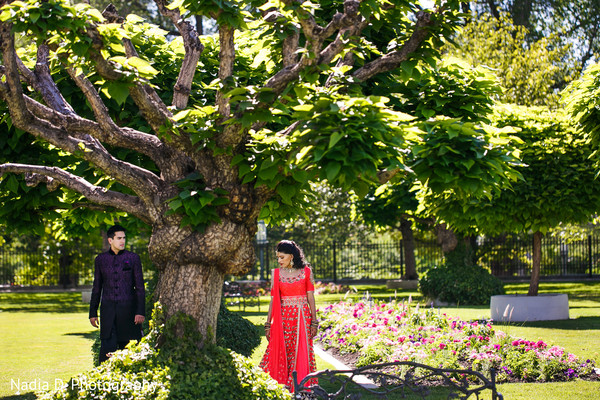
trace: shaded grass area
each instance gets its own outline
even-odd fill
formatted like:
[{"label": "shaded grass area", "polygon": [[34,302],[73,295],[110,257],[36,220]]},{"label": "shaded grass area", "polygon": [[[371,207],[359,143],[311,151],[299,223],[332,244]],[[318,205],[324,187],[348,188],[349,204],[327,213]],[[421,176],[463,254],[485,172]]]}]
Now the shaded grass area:
[{"label": "shaded grass area", "polygon": [[15,293],[0,292],[0,311],[19,312],[33,312],[56,313],[72,313],[83,312],[87,313],[89,305],[82,302],[80,292],[43,293],[25,292],[13,292]]},{"label": "shaded grass area", "polygon": [[[93,329],[87,317],[88,304],[82,303],[80,293],[0,293],[0,400],[19,400],[36,398],[31,391],[21,391],[18,396],[11,388],[11,379],[20,379],[27,382],[37,379],[48,382],[52,386],[57,378],[67,382],[69,377],[92,368],[92,360],[90,350]],[[559,345],[582,358],[591,358],[600,364],[600,282],[585,281],[564,283],[540,283],[540,292],[568,293],[570,301],[570,320],[512,324],[496,324],[496,329],[504,330],[507,334],[533,340],[542,339],[552,345]],[[538,399],[559,400],[570,399],[593,400],[600,398],[600,382],[575,381],[568,382],[536,384],[532,383],[504,384],[498,385],[498,389],[505,399]],[[369,285],[356,285],[351,293],[318,295],[316,299],[319,307],[350,297],[356,300],[364,298],[366,291],[373,299],[406,301],[411,300],[424,305],[423,299],[418,292],[387,290],[385,286]],[[262,326],[266,318],[269,298],[264,295],[261,299],[261,307],[249,307],[241,314],[260,327],[263,335],[261,345],[253,352],[252,359],[257,366],[266,348],[267,343]],[[457,306],[442,308],[438,311],[467,320],[489,318],[489,306]],[[526,293],[528,284],[524,283],[512,283],[506,286],[507,293]],[[330,364],[317,357],[317,369],[336,369]],[[427,398],[447,398],[447,393],[440,389]],[[237,307],[232,307],[231,311],[237,311]]]},{"label": "shaded grass area", "polygon": [[94,329],[89,322],[87,313],[88,305],[81,302],[81,293],[0,293],[0,399],[35,399],[34,391],[41,389],[46,385],[51,389],[61,381],[67,382],[70,377],[88,369],[92,368],[92,357],[90,351]]}]

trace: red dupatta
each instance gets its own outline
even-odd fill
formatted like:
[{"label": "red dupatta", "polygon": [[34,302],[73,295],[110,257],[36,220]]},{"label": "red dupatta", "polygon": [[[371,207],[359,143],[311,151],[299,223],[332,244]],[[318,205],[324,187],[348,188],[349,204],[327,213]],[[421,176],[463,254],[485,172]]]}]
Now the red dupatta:
[{"label": "red dupatta", "polygon": [[273,287],[271,291],[272,300],[271,315],[271,323],[270,336],[268,346],[269,357],[268,358],[268,364],[264,366],[265,369],[274,380],[283,385],[287,384],[288,379],[287,366],[287,360],[283,329],[283,324],[281,312],[281,298],[279,284],[279,269],[274,269],[273,283]]}]

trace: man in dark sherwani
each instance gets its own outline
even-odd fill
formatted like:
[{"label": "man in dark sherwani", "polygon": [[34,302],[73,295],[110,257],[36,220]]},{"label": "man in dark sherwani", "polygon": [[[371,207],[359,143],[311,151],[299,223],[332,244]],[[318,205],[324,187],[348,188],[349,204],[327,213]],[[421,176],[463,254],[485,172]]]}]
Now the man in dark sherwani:
[{"label": "man in dark sherwani", "polygon": [[110,354],[118,349],[123,349],[130,340],[139,340],[142,336],[141,325],[145,319],[145,293],[141,262],[138,255],[125,249],[125,230],[122,226],[114,225],[107,232],[110,249],[96,257],[93,287],[91,296],[89,314],[90,322],[94,327],[98,327],[98,308],[100,304],[100,332],[101,344],[99,358],[100,363],[106,360]]}]

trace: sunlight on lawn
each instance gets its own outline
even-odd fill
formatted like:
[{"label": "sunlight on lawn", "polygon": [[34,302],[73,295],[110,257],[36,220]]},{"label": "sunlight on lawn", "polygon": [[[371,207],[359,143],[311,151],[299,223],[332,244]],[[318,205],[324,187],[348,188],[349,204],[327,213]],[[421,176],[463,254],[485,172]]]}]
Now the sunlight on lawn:
[{"label": "sunlight on lawn", "polygon": [[[62,380],[66,382],[71,376],[88,369],[92,368],[92,357],[90,352],[91,334],[95,329],[89,324],[87,312],[48,312],[10,311],[11,306],[6,298],[7,294],[0,294],[0,355],[0,397],[26,393],[34,389],[39,389],[46,385],[51,389]],[[48,293],[40,297],[47,301]],[[53,294],[49,297],[58,297],[62,294]],[[24,385],[28,387],[22,391]]]}]

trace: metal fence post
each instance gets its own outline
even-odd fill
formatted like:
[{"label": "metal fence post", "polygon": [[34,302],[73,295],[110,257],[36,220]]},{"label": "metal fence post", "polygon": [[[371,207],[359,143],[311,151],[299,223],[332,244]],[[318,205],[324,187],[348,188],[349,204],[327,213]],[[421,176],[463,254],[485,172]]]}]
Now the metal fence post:
[{"label": "metal fence post", "polygon": [[337,283],[337,260],[336,241],[333,241],[333,279],[334,283]]},{"label": "metal fence post", "polygon": [[399,243],[400,247],[400,255],[401,277],[404,277],[405,273],[404,272],[405,263],[404,262],[404,242],[405,238],[401,239]]},{"label": "metal fence post", "polygon": [[593,263],[592,244],[592,236],[590,235],[588,235],[588,261],[589,273],[589,277],[592,277],[593,273]]}]

